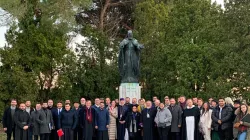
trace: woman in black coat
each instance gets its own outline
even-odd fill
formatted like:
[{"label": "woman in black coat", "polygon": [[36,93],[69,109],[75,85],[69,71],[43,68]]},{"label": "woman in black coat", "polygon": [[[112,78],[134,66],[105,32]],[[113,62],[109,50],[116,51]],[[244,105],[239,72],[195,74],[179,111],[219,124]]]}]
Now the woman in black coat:
[{"label": "woman in black coat", "polygon": [[133,105],[132,108],[132,112],[129,112],[127,117],[126,120],[126,128],[128,131],[129,136],[129,140],[141,140],[141,134],[140,119],[141,115],[137,110],[137,105]]}]

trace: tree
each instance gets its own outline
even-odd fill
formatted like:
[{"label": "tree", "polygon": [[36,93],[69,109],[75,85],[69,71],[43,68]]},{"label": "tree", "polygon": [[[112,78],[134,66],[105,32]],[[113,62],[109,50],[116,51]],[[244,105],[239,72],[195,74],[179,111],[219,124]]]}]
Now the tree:
[{"label": "tree", "polygon": [[[13,75],[14,80],[16,76],[18,80],[8,82],[6,78],[2,77],[1,80],[5,87],[3,92],[7,93],[11,95],[23,91],[24,94],[29,93],[28,97],[39,100],[46,100],[52,94],[54,89],[70,86],[66,81],[59,83],[61,77],[60,74],[63,73],[62,66],[65,65],[65,59],[70,52],[67,48],[67,38],[66,33],[68,32],[67,28],[67,24],[63,21],[57,22],[58,18],[51,18],[47,15],[38,14],[33,15],[34,9],[39,9],[39,3],[32,1],[26,1],[26,9],[23,17],[19,19],[19,23],[12,25],[6,35],[6,39],[8,43],[1,51],[1,60],[3,65],[2,68],[3,75],[7,75],[3,72],[8,72],[8,75]],[[17,91],[12,91],[6,90],[12,87],[11,82],[18,86],[18,89],[23,88],[23,90]],[[24,85],[30,85],[26,88],[22,87]],[[22,98],[19,95],[18,98]],[[18,79],[23,79],[19,81]]]},{"label": "tree", "polygon": [[[224,31],[221,25],[220,17],[223,11],[215,5],[211,5],[210,1],[202,0],[203,1],[198,0],[188,1],[188,0],[161,2],[162,3],[152,0],[148,0],[138,4],[137,8],[138,16],[135,21],[135,26],[138,33],[139,40],[142,40],[146,47],[145,48],[142,60],[142,75],[143,73],[142,81],[145,86],[144,93],[151,95],[156,95],[163,98],[166,95],[177,97],[181,95],[186,95],[187,97],[196,96],[200,96],[207,97],[206,93],[210,93],[208,86],[210,82],[214,82],[211,78],[218,79],[220,75],[215,76],[218,69],[221,64],[216,62],[219,60],[217,55],[221,49],[217,47],[221,45],[220,39],[214,37],[214,35],[219,36],[219,37],[224,35],[219,31]],[[215,93],[209,95],[215,95]]]}]

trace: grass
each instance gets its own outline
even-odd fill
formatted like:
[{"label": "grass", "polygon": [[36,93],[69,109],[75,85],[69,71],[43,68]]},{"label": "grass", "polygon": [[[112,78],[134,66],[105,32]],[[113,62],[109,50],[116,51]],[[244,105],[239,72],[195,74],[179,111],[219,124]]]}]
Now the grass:
[{"label": "grass", "polygon": [[6,139],[6,134],[1,132],[0,133],[0,140],[6,140],[7,138]]},{"label": "grass", "polygon": [[7,139],[6,134],[5,132],[4,134],[3,128],[1,122],[0,125],[0,140],[6,140]]}]

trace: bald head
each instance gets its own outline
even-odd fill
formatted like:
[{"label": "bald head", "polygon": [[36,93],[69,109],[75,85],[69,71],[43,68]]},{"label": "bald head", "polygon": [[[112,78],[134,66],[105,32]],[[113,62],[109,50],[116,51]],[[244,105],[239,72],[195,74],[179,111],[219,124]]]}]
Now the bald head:
[{"label": "bald head", "polygon": [[152,102],[151,101],[147,101],[146,104],[146,105],[147,108],[151,108],[152,106]]},{"label": "bald head", "polygon": [[155,102],[154,102],[156,107],[158,107],[160,104],[160,100],[156,99]]}]

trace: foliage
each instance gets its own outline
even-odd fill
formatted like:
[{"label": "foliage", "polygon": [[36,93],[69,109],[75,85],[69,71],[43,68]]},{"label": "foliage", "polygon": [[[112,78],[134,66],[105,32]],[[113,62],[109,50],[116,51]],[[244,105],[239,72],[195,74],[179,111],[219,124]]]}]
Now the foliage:
[{"label": "foliage", "polygon": [[[145,95],[156,95],[162,98],[166,95],[176,97],[183,95],[190,97],[196,96],[206,98],[210,97],[229,96],[240,96],[240,93],[248,93],[247,88],[249,84],[247,83],[248,73],[248,60],[245,54],[250,51],[246,49],[243,55],[236,49],[241,40],[237,40],[234,36],[241,32],[246,34],[247,25],[244,25],[250,16],[245,14],[250,7],[243,1],[234,2],[230,1],[226,5],[224,11],[215,5],[206,0],[186,0],[174,1],[166,3],[159,3],[153,0],[148,0],[137,5],[137,13],[135,25],[139,40],[142,40],[146,47],[143,53],[142,64],[142,80],[145,86],[144,91]],[[231,19],[237,15],[245,20],[239,20]],[[237,21],[241,23],[230,24]],[[245,41],[249,40],[245,37],[243,37]],[[229,26],[237,25],[236,28]],[[163,8],[158,7],[163,4]],[[235,86],[237,90],[235,91]]]},{"label": "foliage", "polygon": [[[51,98],[58,100],[63,100],[67,99],[76,100],[83,96],[92,99],[96,97],[110,97],[114,99],[118,97],[118,89],[120,80],[117,67],[118,42],[125,36],[126,30],[133,29],[136,39],[145,46],[141,56],[141,70],[140,83],[143,87],[142,96],[149,99],[156,95],[163,99],[165,95],[173,97],[184,95],[188,97],[197,96],[202,98],[228,96],[249,98],[249,78],[250,65],[249,61],[250,17],[249,13],[250,3],[243,0],[230,0],[226,1],[224,10],[215,4],[211,4],[209,0],[140,0],[132,1],[128,0],[114,1],[107,0],[89,1],[61,1],[45,1],[41,2],[29,0],[23,3],[14,0],[0,2],[1,7],[12,14],[19,22],[11,25],[6,36],[8,44],[0,50],[2,66],[0,68],[0,93],[0,106],[7,103],[9,98],[17,98],[21,100],[31,99],[35,101],[45,100]],[[67,48],[70,38],[66,34],[76,31],[84,37],[84,41],[76,46],[74,53]]]}]

